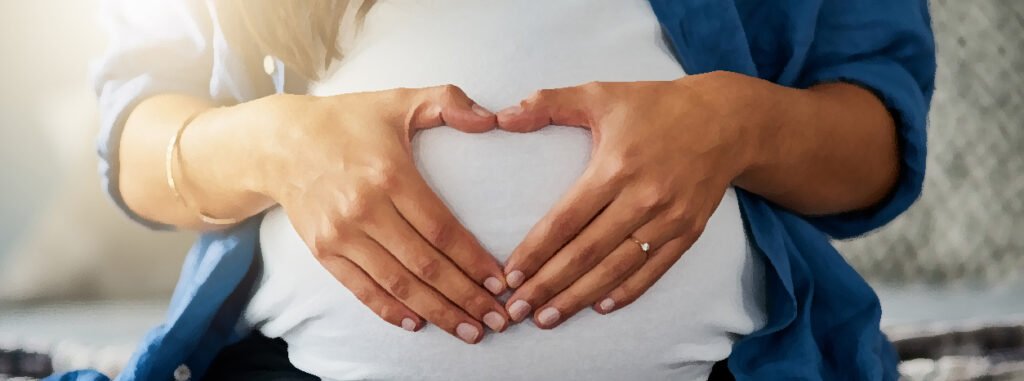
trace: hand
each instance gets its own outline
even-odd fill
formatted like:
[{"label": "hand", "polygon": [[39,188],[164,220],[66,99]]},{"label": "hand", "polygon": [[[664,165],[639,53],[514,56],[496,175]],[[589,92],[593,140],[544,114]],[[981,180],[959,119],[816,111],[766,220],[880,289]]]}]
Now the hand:
[{"label": "hand", "polygon": [[[602,315],[628,305],[655,283],[699,237],[733,179],[742,172],[749,161],[750,151],[746,148],[743,117],[751,111],[746,103],[758,80],[732,73],[718,72],[661,82],[594,82],[575,87],[540,90],[519,104],[497,113],[500,128],[516,132],[531,132],[549,124],[576,126],[592,129],[594,142],[593,158],[579,180],[528,234],[506,262],[505,270],[509,285],[517,288],[505,305],[513,319],[520,322],[532,309],[535,323],[542,328],[553,328],[590,304]],[[649,256],[631,237],[650,244]]]},{"label": "hand", "polygon": [[469,99],[459,88],[450,85],[423,89],[400,89],[326,97],[284,96],[277,100],[284,111],[279,122],[282,126],[271,143],[268,194],[283,207],[295,228],[320,263],[356,297],[387,322],[409,330],[419,330],[423,318],[468,343],[477,343],[484,336],[480,320],[497,332],[507,328],[508,314],[492,294],[503,293],[505,286],[500,265],[455,218],[417,172],[411,154],[409,139],[419,129],[447,125],[465,132],[483,132],[495,127],[495,116]]}]

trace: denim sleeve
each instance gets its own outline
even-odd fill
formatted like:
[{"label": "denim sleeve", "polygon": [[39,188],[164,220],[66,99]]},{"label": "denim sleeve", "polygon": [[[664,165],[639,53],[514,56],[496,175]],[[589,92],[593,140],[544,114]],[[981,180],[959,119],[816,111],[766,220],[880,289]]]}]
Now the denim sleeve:
[{"label": "denim sleeve", "polygon": [[112,200],[132,219],[153,229],[166,230],[173,227],[145,219],[130,210],[121,196],[118,186],[119,158],[118,152],[121,133],[127,117],[134,107],[147,98],[160,93],[178,93],[210,98],[210,86],[213,61],[212,35],[213,27],[209,10],[203,1],[182,0],[171,1],[105,0],[100,7],[99,21],[108,36],[109,47],[94,65],[94,85],[100,108],[100,130],[97,143],[100,173],[103,185]]},{"label": "denim sleeve", "polygon": [[847,238],[860,235],[884,225],[906,210],[920,196],[925,172],[927,116],[934,87],[936,63],[934,42],[926,0],[824,0],[820,9],[817,24],[804,67],[797,80],[798,86],[805,87],[824,82],[843,81],[859,85],[875,93],[884,103],[896,122],[900,160],[899,178],[894,189],[883,202],[869,209],[832,215],[809,217],[811,223],[834,238]]}]

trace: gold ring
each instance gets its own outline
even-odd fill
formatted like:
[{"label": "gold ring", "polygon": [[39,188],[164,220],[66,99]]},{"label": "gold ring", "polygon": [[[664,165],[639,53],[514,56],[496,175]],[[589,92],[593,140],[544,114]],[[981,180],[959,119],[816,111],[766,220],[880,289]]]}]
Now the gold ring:
[{"label": "gold ring", "polygon": [[649,255],[650,244],[647,242],[643,242],[631,235],[629,238],[634,242],[639,245],[640,249],[646,254]]}]

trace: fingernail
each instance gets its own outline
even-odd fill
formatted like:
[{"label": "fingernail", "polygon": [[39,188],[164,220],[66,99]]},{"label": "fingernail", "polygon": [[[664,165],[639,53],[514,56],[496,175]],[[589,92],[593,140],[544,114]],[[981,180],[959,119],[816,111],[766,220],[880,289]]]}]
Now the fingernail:
[{"label": "fingernail", "polygon": [[509,312],[513,320],[520,321],[528,314],[532,307],[528,303],[523,300],[517,300],[511,304],[509,308]]},{"label": "fingernail", "polygon": [[482,117],[491,117],[493,114],[489,111],[484,108],[483,107],[476,104],[472,104],[472,110],[478,115]]},{"label": "fingernail", "polygon": [[602,310],[600,311],[606,313],[610,311],[614,308],[615,304],[614,300],[610,298],[606,298],[599,303],[599,308]]},{"label": "fingernail", "polygon": [[520,286],[524,279],[524,272],[516,270],[509,273],[506,279],[508,283],[509,287],[515,288]]},{"label": "fingernail", "polygon": [[504,109],[500,111],[501,114],[510,115],[515,115],[521,113],[523,110],[522,106],[516,105]]},{"label": "fingernail", "polygon": [[461,323],[457,326],[456,331],[457,335],[466,342],[471,344],[475,342],[479,334],[479,330],[474,326],[468,323]]},{"label": "fingernail", "polygon": [[484,315],[483,321],[491,329],[496,332],[501,331],[505,327],[506,321],[502,315],[497,312],[491,311]]},{"label": "fingernail", "polygon": [[546,326],[551,326],[559,319],[560,315],[559,311],[553,307],[548,307],[541,311],[538,315],[538,320],[541,325]]},{"label": "fingernail", "polygon": [[401,327],[406,330],[411,332],[415,331],[416,325],[416,324],[412,319],[408,318],[404,318],[401,323]]},{"label": "fingernail", "polygon": [[504,289],[500,280],[495,277],[488,277],[484,282],[484,286],[493,294],[497,295],[503,293]]}]

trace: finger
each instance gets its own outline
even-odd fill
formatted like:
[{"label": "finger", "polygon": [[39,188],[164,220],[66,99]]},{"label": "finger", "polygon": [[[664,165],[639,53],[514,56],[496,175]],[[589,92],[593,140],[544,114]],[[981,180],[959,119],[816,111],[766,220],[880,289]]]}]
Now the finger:
[{"label": "finger", "polygon": [[606,314],[624,307],[631,303],[644,293],[664,275],[692,245],[696,238],[686,237],[679,237],[669,241],[651,254],[644,264],[605,296],[595,303],[593,307],[599,313]]},{"label": "finger", "polygon": [[[665,210],[649,222],[635,231],[633,236],[644,242],[648,242],[652,248],[657,249],[670,240],[679,237],[691,237],[695,240],[701,235],[711,215],[717,208],[720,202],[720,198],[697,198],[687,197],[684,202],[672,202],[664,207]],[[648,189],[653,197],[660,191]],[[697,200],[704,200],[703,203]],[[698,211],[708,211],[703,213]]]},{"label": "finger", "polygon": [[590,83],[583,85],[563,88],[538,90],[522,101],[519,105],[510,107],[498,112],[497,117],[498,125],[503,129],[515,132],[531,132],[548,125],[557,125],[587,127],[592,127],[592,120],[589,107],[585,107],[591,99],[592,91],[598,83]]},{"label": "finger", "polygon": [[[561,292],[603,260],[610,253],[623,243],[635,229],[649,220],[653,205],[641,201],[633,194],[618,197],[570,242],[562,248],[550,259],[511,296],[506,304],[509,308],[513,319],[518,321],[525,317],[524,313],[539,305],[547,303],[552,297]],[[635,242],[628,241],[635,246]]]},{"label": "finger", "polygon": [[394,208],[380,208],[380,216],[364,226],[368,235],[379,243],[405,266],[411,272],[478,320],[482,321],[495,331],[500,332],[506,328],[509,319],[503,306],[486,290],[465,274],[449,260],[430,245],[402,218]]},{"label": "finger", "polygon": [[409,331],[417,331],[423,326],[423,319],[387,292],[359,267],[346,258],[335,255],[323,256],[320,263],[345,287],[361,302],[384,320]]},{"label": "finger", "polygon": [[545,329],[554,328],[587,306],[591,305],[618,285],[645,262],[647,255],[633,241],[623,242],[609,255],[590,271],[585,274],[545,304],[538,308],[534,320],[538,327]]},{"label": "finger", "polygon": [[505,278],[500,264],[453,215],[415,169],[403,169],[403,175],[396,175],[404,182],[390,191],[394,206],[405,220],[428,242],[478,284],[483,284],[492,294],[499,295],[506,289]]},{"label": "finger", "polygon": [[519,287],[526,279],[530,277],[561,248],[574,237],[603,209],[611,202],[617,193],[616,183],[598,175],[597,165],[592,163],[582,176],[537,224],[529,231],[524,239],[513,251],[505,265],[505,273],[510,287]]},{"label": "finger", "polygon": [[396,259],[375,241],[366,236],[348,240],[340,253],[362,269],[377,283],[392,296],[400,301],[417,314],[438,327],[468,343],[473,344],[479,342],[483,335],[482,325],[431,287],[425,284],[409,271]]},{"label": "finger", "polygon": [[699,235],[701,229],[699,224],[686,218],[680,217],[675,217],[678,213],[667,211],[659,214],[648,222],[636,229],[632,236],[641,242],[645,242],[649,244],[652,249],[656,250],[672,239],[685,235],[692,234]]},{"label": "finger", "polygon": [[415,107],[409,117],[407,124],[411,131],[446,125],[464,132],[483,132],[493,129],[496,125],[496,116],[468,97],[462,89],[453,85],[444,85],[421,89],[417,89],[414,99]]}]

